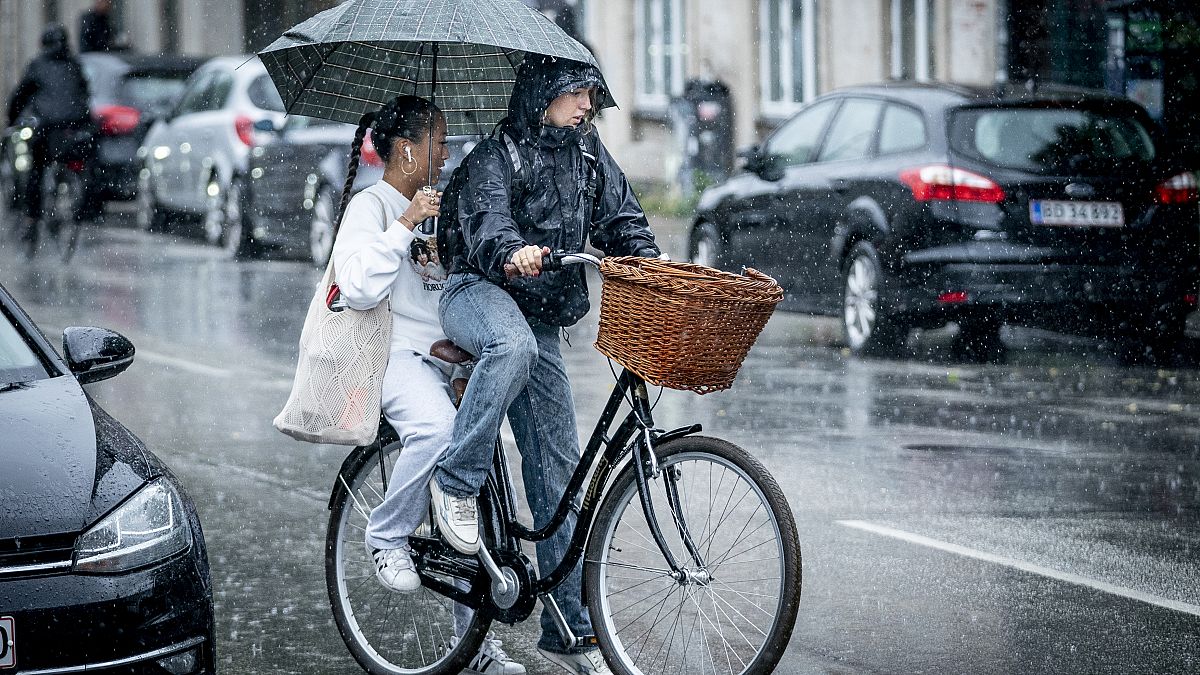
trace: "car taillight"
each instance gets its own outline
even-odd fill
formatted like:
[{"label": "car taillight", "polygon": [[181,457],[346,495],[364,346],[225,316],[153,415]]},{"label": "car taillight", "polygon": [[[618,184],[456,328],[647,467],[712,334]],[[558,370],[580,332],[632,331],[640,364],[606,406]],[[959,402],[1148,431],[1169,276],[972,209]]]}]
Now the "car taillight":
[{"label": "car taillight", "polygon": [[1156,188],[1157,201],[1162,204],[1188,204],[1200,201],[1200,190],[1195,175],[1189,171],[1179,174],[1160,184]]},{"label": "car taillight", "polygon": [[141,112],[135,108],[117,105],[99,106],[92,114],[98,125],[100,134],[107,136],[122,135],[132,133],[137,127],[140,122]]},{"label": "car taillight", "polygon": [[235,128],[238,139],[247,146],[252,147],[257,144],[255,136],[254,124],[253,120],[246,116],[238,116],[235,120]]},{"label": "car taillight", "polygon": [[1005,196],[1004,190],[992,180],[984,176],[961,169],[943,165],[931,165],[902,171],[898,178],[912,190],[916,201],[958,201],[998,203],[1004,200]]},{"label": "car taillight", "polygon": [[938,301],[941,304],[959,304],[966,303],[969,299],[967,291],[950,291],[939,294]]},{"label": "car taillight", "polygon": [[368,131],[361,146],[360,157],[360,163],[371,166],[381,167],[385,164],[374,146],[370,132]]}]

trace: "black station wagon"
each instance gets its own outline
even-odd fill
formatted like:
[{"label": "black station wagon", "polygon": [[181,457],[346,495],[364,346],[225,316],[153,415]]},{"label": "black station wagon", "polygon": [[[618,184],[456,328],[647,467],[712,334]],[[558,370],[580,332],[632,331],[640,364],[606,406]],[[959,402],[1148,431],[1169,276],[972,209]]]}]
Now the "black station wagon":
[{"label": "black station wagon", "polygon": [[1154,359],[1175,355],[1183,339],[1186,316],[1196,308],[1200,222],[1196,176],[1177,160],[1155,122],[1137,104],[1099,92],[1061,88],[1039,90],[972,88],[942,84],[893,84],[842,89],[813,101],[747,154],[746,170],[703,193],[690,237],[691,258],[702,264],[730,268],[752,266],[777,277],[787,292],[786,308],[841,316],[847,345],[855,353],[895,353],[903,347],[909,328],[958,323],[960,345],[979,354],[1003,353],[998,330],[1005,323],[1114,338],[1129,356]]}]

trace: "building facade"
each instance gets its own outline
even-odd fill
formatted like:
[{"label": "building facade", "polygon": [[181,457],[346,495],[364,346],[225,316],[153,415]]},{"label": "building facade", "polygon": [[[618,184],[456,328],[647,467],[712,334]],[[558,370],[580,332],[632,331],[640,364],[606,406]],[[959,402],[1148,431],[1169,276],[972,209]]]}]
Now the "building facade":
[{"label": "building facade", "polygon": [[[760,141],[766,133],[807,101],[834,88],[893,79],[944,80],[981,85],[1009,79],[1057,82],[1106,88],[1144,103],[1187,147],[1200,147],[1200,89],[1194,66],[1200,53],[1200,4],[1192,0],[520,0],[540,10],[593,49],[620,106],[606,112],[600,123],[606,143],[634,179],[674,185],[684,150],[673,106],[689,81],[715,81],[727,86],[732,113],[732,146],[740,148]],[[336,0],[114,0],[113,20],[128,46],[139,51],[201,55],[252,53],[304,18],[336,4]],[[80,17],[93,0],[0,0],[0,89],[8,92],[35,51],[42,26],[48,21],[62,21],[76,37]]]}]

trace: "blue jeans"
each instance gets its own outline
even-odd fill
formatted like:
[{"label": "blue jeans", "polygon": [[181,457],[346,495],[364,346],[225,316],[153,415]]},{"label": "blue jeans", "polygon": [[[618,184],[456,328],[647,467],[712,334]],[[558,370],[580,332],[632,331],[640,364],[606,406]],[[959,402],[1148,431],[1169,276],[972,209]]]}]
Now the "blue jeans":
[{"label": "blue jeans", "polygon": [[[522,458],[522,472],[526,496],[537,529],[550,520],[581,457],[571,388],[561,356],[558,327],[529,324],[505,289],[476,274],[452,274],[448,280],[439,307],[442,326],[447,338],[479,358],[455,419],[453,439],[433,475],[444,492],[458,496],[477,495],[491,468],[494,445],[506,412]],[[592,635],[590,620],[581,602],[582,560],[553,595],[575,635]],[[548,575],[566,555],[578,511],[572,511],[556,533],[536,546],[539,572]],[[542,611],[540,648],[561,653],[567,651],[548,612]]]}]

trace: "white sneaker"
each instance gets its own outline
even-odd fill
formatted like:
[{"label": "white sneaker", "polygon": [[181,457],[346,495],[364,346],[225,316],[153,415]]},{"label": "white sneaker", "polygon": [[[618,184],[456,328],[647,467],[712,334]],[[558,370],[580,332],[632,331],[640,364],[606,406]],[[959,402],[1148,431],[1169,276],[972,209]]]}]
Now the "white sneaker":
[{"label": "white sneaker", "polygon": [[561,654],[547,651],[539,647],[537,651],[544,657],[570,673],[581,675],[611,675],[611,671],[598,648],[581,653],[567,654]]},{"label": "white sneaker", "polygon": [[480,547],[479,530],[475,497],[456,497],[443,492],[435,480],[430,480],[430,488],[433,508],[442,537],[451,547],[463,554],[472,555],[478,553]]},{"label": "white sneaker", "polygon": [[[501,647],[502,642],[489,633],[485,638],[478,653],[471,661],[463,672],[473,675],[522,675],[526,674],[526,668],[521,664],[511,660]],[[458,637],[451,637],[451,647],[457,645]]]},{"label": "white sneaker", "polygon": [[409,593],[417,590],[421,587],[422,583],[409,553],[406,549],[373,549],[372,555],[376,568],[376,575],[381,584],[392,590],[403,593]]}]

